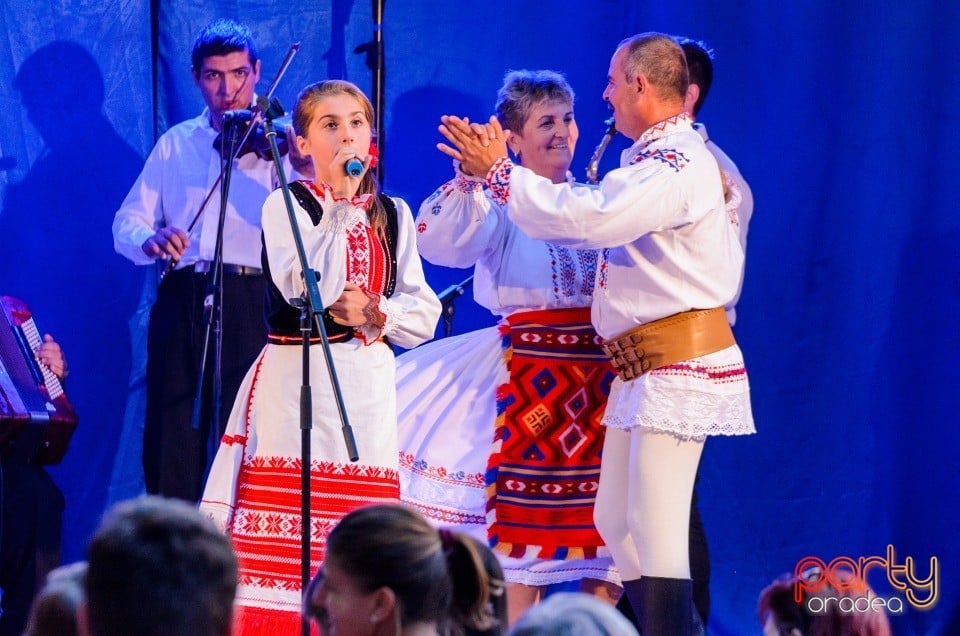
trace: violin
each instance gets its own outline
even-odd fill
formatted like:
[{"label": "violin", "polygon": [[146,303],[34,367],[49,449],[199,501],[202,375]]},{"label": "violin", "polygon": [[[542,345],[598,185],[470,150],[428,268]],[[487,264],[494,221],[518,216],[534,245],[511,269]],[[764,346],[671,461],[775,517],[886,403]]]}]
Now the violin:
[{"label": "violin", "polygon": [[[273,153],[262,122],[259,122],[254,130],[248,131],[252,124],[246,121],[238,131],[241,138],[241,143],[234,156],[238,158],[251,153],[255,154],[258,158],[268,161],[273,161]],[[289,149],[289,144],[285,130],[278,127],[276,134],[276,141],[278,150],[281,157],[285,156]],[[223,151],[229,150],[223,146],[222,131],[214,139],[213,145],[216,151],[222,155]]]}]

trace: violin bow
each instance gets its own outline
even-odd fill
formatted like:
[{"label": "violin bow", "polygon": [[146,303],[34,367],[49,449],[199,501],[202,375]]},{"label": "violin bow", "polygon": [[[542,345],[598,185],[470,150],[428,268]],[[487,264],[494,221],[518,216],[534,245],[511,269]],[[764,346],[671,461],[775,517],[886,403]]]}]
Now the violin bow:
[{"label": "violin bow", "polygon": [[[265,95],[269,104],[279,83],[301,46],[300,41],[291,45],[284,58],[277,73],[273,79]],[[186,230],[186,234],[190,237],[212,196],[219,188],[223,175],[223,169],[206,195]],[[253,113],[253,119],[242,138],[235,148],[231,157],[231,161],[235,160],[237,154],[249,137],[255,131],[262,119],[263,113],[255,102],[251,109]],[[170,259],[161,274],[161,278],[174,269],[179,261]]]}]

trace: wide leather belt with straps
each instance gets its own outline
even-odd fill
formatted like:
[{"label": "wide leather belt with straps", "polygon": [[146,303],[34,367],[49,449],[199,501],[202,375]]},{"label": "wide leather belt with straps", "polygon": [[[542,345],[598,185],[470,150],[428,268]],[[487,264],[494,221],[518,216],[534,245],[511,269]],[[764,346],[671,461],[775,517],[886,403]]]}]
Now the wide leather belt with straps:
[{"label": "wide leather belt with straps", "polygon": [[[262,275],[263,272],[261,268],[245,265],[223,263],[223,274],[244,276],[251,275]],[[203,274],[209,272],[212,263],[209,261],[198,261],[193,266],[194,273]]]},{"label": "wide leather belt with straps", "polygon": [[717,352],[734,345],[735,340],[723,307],[687,311],[641,325],[615,338],[604,342],[603,348],[616,368],[619,377],[624,381],[632,380],[647,372],[686,360]]}]

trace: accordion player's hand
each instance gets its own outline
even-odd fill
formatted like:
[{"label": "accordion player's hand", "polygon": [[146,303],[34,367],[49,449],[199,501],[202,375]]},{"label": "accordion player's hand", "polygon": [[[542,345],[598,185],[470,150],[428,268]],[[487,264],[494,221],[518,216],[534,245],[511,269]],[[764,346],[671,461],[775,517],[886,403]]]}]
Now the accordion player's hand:
[{"label": "accordion player's hand", "polygon": [[40,362],[50,369],[50,371],[60,379],[65,378],[68,372],[66,359],[60,346],[51,335],[47,334],[43,338],[43,342],[37,352],[37,357]]}]

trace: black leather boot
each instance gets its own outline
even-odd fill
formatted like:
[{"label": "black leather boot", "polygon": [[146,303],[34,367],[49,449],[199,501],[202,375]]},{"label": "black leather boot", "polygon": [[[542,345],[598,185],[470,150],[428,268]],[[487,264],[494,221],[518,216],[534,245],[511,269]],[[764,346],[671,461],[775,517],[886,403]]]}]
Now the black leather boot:
[{"label": "black leather boot", "polygon": [[624,592],[637,616],[640,634],[644,636],[694,636],[694,622],[692,618],[692,584],[690,579],[678,579],[646,576],[639,579],[623,582]]},{"label": "black leather boot", "polygon": [[635,599],[639,599],[639,585],[640,579],[621,581],[624,591],[617,604],[617,609],[636,627],[639,633],[640,627],[636,613],[634,609],[635,605]]},{"label": "black leather boot", "polygon": [[692,636],[706,636],[706,629],[702,618],[694,602],[691,609],[692,619]]}]

